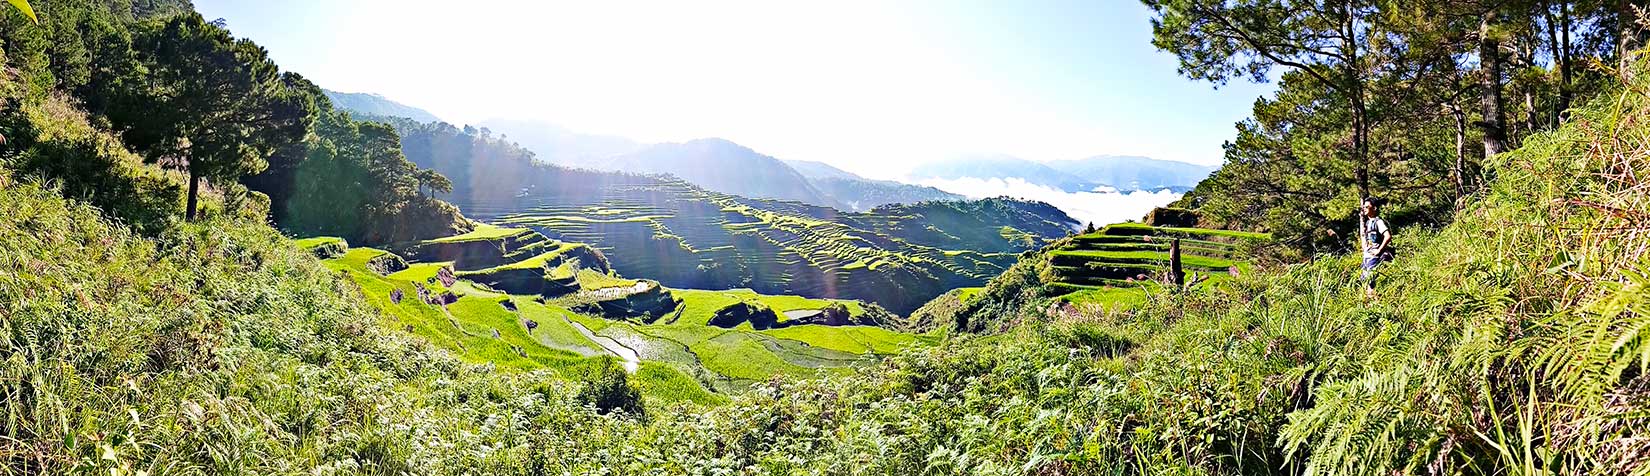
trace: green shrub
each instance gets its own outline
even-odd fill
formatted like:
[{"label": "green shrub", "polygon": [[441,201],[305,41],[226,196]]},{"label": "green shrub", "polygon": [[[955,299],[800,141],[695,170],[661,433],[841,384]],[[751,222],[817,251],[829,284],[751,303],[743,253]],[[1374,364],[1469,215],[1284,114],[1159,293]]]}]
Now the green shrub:
[{"label": "green shrub", "polygon": [[578,400],[596,409],[603,414],[618,412],[632,416],[645,417],[640,390],[629,382],[627,372],[612,358],[603,358],[601,364],[591,371],[578,395]]},{"label": "green shrub", "polygon": [[145,166],[141,158],[126,149],[113,135],[95,128],[84,113],[74,108],[65,98],[54,96],[41,101],[22,101],[17,98],[0,98],[7,105],[0,109],[0,130],[5,130],[9,142],[0,148],[0,165],[11,170],[15,179],[35,181],[51,185],[67,197],[84,201],[98,207],[108,217],[119,220],[147,234],[154,234],[172,225],[181,214],[183,206],[182,178],[176,174]]}]

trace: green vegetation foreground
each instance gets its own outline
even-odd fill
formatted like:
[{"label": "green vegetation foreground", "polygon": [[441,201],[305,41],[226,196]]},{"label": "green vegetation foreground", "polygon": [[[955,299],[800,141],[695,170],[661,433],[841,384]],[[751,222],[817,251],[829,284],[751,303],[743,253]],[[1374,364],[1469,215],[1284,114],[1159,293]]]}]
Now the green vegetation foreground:
[{"label": "green vegetation foreground", "polygon": [[582,385],[534,372],[497,372],[488,365],[468,365],[388,331],[356,290],[265,225],[214,218],[145,238],[37,185],[0,180],[0,266],[16,271],[0,277],[1,366],[0,473],[19,474],[451,473],[455,472],[845,474],[1645,474],[1648,378],[1643,371],[1650,318],[1650,260],[1643,235],[1650,226],[1650,190],[1638,178],[1650,172],[1650,81],[1642,81],[1577,113],[1573,123],[1493,163],[1497,178],[1451,225],[1427,237],[1409,231],[1382,302],[1364,304],[1351,258],[1321,260],[1280,274],[1260,272],[1234,278],[1216,294],[1156,295],[1134,312],[1042,318],[1034,315],[1002,335],[956,339],[894,358],[848,377],[762,385],[717,407],[677,406],[603,415],[577,396]]},{"label": "green vegetation foreground", "polygon": [[[269,205],[240,199],[225,179],[199,191],[201,221],[184,223],[186,171],[162,172],[78,108],[96,108],[51,94],[54,88],[93,87],[91,70],[73,76],[75,62],[40,60],[20,93],[10,70],[0,73],[4,125],[14,142],[0,162],[0,474],[933,474],[1650,474],[1650,344],[1650,185],[1650,82],[1643,77],[1575,112],[1566,126],[1527,138],[1522,149],[1485,160],[1489,186],[1466,197],[1452,224],[1433,233],[1406,228],[1379,302],[1363,300],[1353,257],[1325,258],[1283,271],[1244,273],[1204,293],[1150,293],[1136,309],[1046,316],[1034,304],[971,317],[999,335],[955,337],[834,378],[760,384],[720,405],[669,404],[638,407],[632,385],[606,363],[583,378],[464,362],[424,342],[387,330],[398,323],[369,306],[359,290],[263,223]],[[68,59],[71,44],[35,41],[14,57],[49,58],[44,42]],[[51,86],[58,75],[83,81]]]}]

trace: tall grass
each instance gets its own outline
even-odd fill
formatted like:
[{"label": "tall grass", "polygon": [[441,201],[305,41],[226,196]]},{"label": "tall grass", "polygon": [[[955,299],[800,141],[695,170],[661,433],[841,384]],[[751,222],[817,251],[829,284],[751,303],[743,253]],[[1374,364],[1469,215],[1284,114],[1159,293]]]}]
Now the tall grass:
[{"label": "tall grass", "polygon": [[0,474],[156,474],[349,473],[394,474],[406,469],[442,474],[462,468],[512,470],[524,459],[527,421],[554,410],[568,418],[595,418],[574,398],[575,386],[537,374],[494,373],[486,366],[468,366],[390,332],[351,286],[265,225],[216,220],[178,226],[151,239],[109,222],[90,206],[64,201],[55,190],[1,179],[0,265],[0,357]]},{"label": "tall grass", "polygon": [[[1488,183],[1441,231],[1399,230],[1401,256],[1383,270],[1379,299],[1364,299],[1355,257],[1325,256],[1297,266],[1247,273],[1196,293],[1147,292],[1139,306],[1046,314],[1033,255],[937,321],[990,335],[957,334],[839,376],[761,383],[724,405],[648,407],[648,420],[602,414],[577,399],[579,385],[549,372],[501,372],[488,365],[469,365],[393,331],[351,284],[263,225],[219,218],[141,235],[53,189],[0,173],[0,394],[0,474],[513,474],[1061,474],[1422,475],[1650,474],[1650,185],[1650,74],[1575,112],[1569,124],[1495,160]],[[729,366],[750,365],[731,348]],[[578,317],[595,330],[605,322]]]}]

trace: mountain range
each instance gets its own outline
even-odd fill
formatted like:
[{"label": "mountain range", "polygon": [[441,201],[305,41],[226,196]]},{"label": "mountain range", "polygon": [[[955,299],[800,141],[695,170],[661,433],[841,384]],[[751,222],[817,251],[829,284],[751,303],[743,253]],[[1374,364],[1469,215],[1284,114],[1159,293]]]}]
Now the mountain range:
[{"label": "mountain range", "polygon": [[377,94],[367,93],[347,93],[323,89],[324,94],[328,97],[336,108],[367,115],[378,116],[404,117],[421,122],[441,122],[440,118],[423,109],[395,102]]},{"label": "mountain range", "polygon": [[932,187],[908,184],[889,180],[872,180],[822,162],[797,160],[784,161],[804,176],[821,192],[835,199],[844,210],[855,211],[864,211],[891,204],[909,204],[930,201],[955,201],[966,200],[964,196],[948,192]]},{"label": "mountain range", "polygon": [[1072,193],[1093,191],[1103,186],[1122,191],[1169,189],[1180,193],[1188,190],[1218,168],[1208,166],[1136,156],[1097,156],[1081,159],[1039,162],[1003,155],[963,157],[921,165],[908,174],[914,180],[1001,179],[1018,178],[1028,183]]},{"label": "mountain range", "polygon": [[897,203],[914,203],[931,200],[960,200],[964,197],[935,189],[892,181],[868,179],[820,162],[802,161],[782,161],[722,138],[699,139],[680,143],[645,144],[616,136],[584,134],[542,121],[505,119],[482,121],[481,126],[502,134],[533,152],[538,159],[547,163],[596,170],[673,175],[712,191],[751,197],[795,200],[812,205],[832,207],[848,211],[866,211],[881,205]]},{"label": "mountain range", "polygon": [[[440,195],[474,219],[528,226],[555,240],[592,245],[620,275],[646,277],[674,288],[705,289],[749,288],[762,293],[866,300],[900,314],[908,313],[934,297],[956,287],[978,286],[1016,262],[1019,254],[1070,234],[1078,221],[1048,203],[1002,198],[887,205],[867,212],[850,212],[788,200],[754,198],[711,191],[678,177],[576,169],[537,161],[533,154],[501,136],[445,123],[423,123],[397,117],[370,117],[390,124],[398,132],[407,161],[447,176],[453,187]],[[755,170],[754,175],[795,175],[789,183],[807,185],[803,177],[784,163],[721,139],[704,139],[685,143],[659,144],[615,160],[643,160],[665,154],[691,164],[698,157],[744,157],[738,168]]]},{"label": "mountain range", "polygon": [[1107,156],[1103,155],[1082,159],[1053,161],[1045,163],[1052,168],[1088,180],[1110,185],[1120,190],[1155,190],[1167,188],[1183,191],[1192,187],[1218,168],[1176,161],[1161,160],[1137,156]]},{"label": "mountain range", "polygon": [[913,169],[907,176],[918,181],[932,179],[952,180],[963,179],[1003,179],[1018,178],[1032,184],[1044,186],[1070,193],[1087,192],[1108,184],[1084,178],[1037,162],[1005,155],[979,155],[961,157],[949,160],[924,164]]},{"label": "mountain range", "polygon": [[502,134],[523,147],[534,152],[536,158],[547,163],[597,170],[612,169],[606,159],[619,155],[632,153],[644,149],[648,145],[621,136],[578,133],[561,126],[543,121],[515,119],[488,119],[476,125]]},{"label": "mountain range", "polygon": [[[932,187],[887,180],[869,179],[822,162],[778,159],[725,139],[708,138],[676,143],[649,144],[618,136],[580,133],[545,121],[512,119],[489,119],[476,126],[520,145],[541,162],[590,170],[672,175],[711,191],[755,198],[792,200],[811,205],[857,212],[891,204],[908,204],[939,200],[961,200],[966,197]],[[1168,188],[1183,192],[1208,175],[1213,168],[1192,164],[1129,156],[1101,156],[1044,163],[1003,155],[979,155],[921,165],[908,175],[914,181],[933,179],[1022,179],[1029,183],[1069,192],[1088,192],[1107,186],[1121,190]],[[326,91],[336,107],[371,116],[401,117],[427,123],[441,121],[430,112],[373,94]]]},{"label": "mountain range", "polygon": [[607,166],[601,169],[627,172],[672,175],[709,190],[756,198],[793,200],[813,205],[841,208],[834,199],[821,192],[801,174],[782,161],[725,139],[709,138],[677,143],[663,143],[651,145],[632,153],[614,156],[603,161]]}]

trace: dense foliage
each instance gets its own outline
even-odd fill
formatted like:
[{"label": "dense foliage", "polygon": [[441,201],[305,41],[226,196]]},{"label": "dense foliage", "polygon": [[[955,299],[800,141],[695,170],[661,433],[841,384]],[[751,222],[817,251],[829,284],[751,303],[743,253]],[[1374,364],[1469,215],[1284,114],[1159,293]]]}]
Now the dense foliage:
[{"label": "dense foliage", "polygon": [[[451,180],[450,196],[455,203],[466,204],[497,203],[509,200],[537,186],[552,187],[560,182],[554,179],[567,169],[533,161],[533,153],[512,142],[491,135],[490,131],[469,126],[459,127],[443,122],[427,123],[401,117],[383,116],[368,116],[372,120],[381,121],[394,127],[401,137],[401,147],[407,159],[421,167],[436,171]],[[602,174],[588,173],[586,179],[597,179]]]},{"label": "dense foliage", "polygon": [[[186,173],[184,216],[193,216],[200,194],[227,201],[227,208],[268,208],[275,221],[292,232],[313,233],[323,230],[365,242],[389,242],[432,236],[468,226],[450,205],[421,196],[419,188],[445,189],[445,178],[407,163],[395,148],[373,147],[371,141],[397,143],[393,130],[369,126],[332,111],[321,90],[294,73],[280,71],[261,47],[194,13],[186,1],[68,2],[37,4],[42,22],[36,24],[6,9],[0,35],[10,69],[4,89],[8,119],[3,133],[18,141],[20,175],[61,181],[65,194],[89,198],[113,216],[150,231],[164,225],[151,223],[168,216],[163,181],[109,180],[114,155],[136,152],[149,162]],[[50,120],[19,116],[44,104],[61,104],[54,117],[85,116],[83,130],[107,130],[121,140],[115,143],[109,133],[50,134]],[[306,185],[330,192],[328,206],[291,202],[299,172],[307,170]],[[134,169],[116,175],[159,173]],[[68,109],[78,105],[86,114]]]},{"label": "dense foliage", "polygon": [[19,175],[57,184],[64,195],[76,198],[99,207],[105,214],[141,231],[156,232],[169,226],[183,210],[183,191],[176,180],[167,178],[168,173],[142,164],[142,158],[127,150],[115,134],[96,129],[88,118],[64,98],[55,96],[45,100],[31,101],[23,99],[21,82],[0,77],[0,101],[4,101],[4,108],[0,110],[0,125],[8,139],[7,147],[0,149],[0,164]]},{"label": "dense foliage", "polygon": [[137,25],[131,43],[132,59],[143,67],[130,69],[114,89],[107,117],[121,129],[127,144],[144,154],[149,161],[181,168],[189,175],[185,217],[195,219],[201,179],[228,183],[263,170],[274,151],[297,143],[310,133],[316,112],[314,95],[302,89],[308,83],[291,72],[281,73],[264,49],[247,39],[235,40],[227,29],[208,23],[197,13],[188,13]]},{"label": "dense foliage", "polygon": [[1283,272],[1245,274],[1213,294],[1157,294],[1132,312],[1043,316],[1033,312],[998,336],[953,339],[845,377],[762,385],[722,406],[650,408],[645,422],[582,404],[582,387],[546,375],[464,366],[385,330],[350,288],[266,228],[219,219],[184,226],[158,238],[140,237],[38,187],[8,180],[0,195],[4,266],[22,271],[2,280],[5,370],[7,470],[11,472],[268,472],[564,472],[958,474],[1645,474],[1642,366],[1646,278],[1644,173],[1650,170],[1650,96],[1632,88],[1492,164],[1498,178],[1439,233],[1405,233],[1406,256],[1393,264],[1380,301],[1364,302],[1350,259],[1326,259]]},{"label": "dense foliage", "polygon": [[366,244],[393,243],[453,235],[470,230],[472,226],[452,205],[434,198],[435,193],[452,192],[452,183],[440,173],[418,167],[403,156],[399,134],[387,124],[354,120],[348,113],[328,109],[319,116],[316,135],[292,153],[307,153],[288,169],[264,178],[273,187],[284,187],[276,203],[283,212],[277,220],[284,228],[305,236],[321,235],[342,237],[353,242]]},{"label": "dense foliage", "polygon": [[1214,221],[1276,232],[1281,241],[1300,253],[1342,250],[1351,242],[1343,232],[1353,227],[1357,205],[1364,196],[1386,197],[1394,224],[1441,225],[1459,200],[1482,185],[1485,158],[1517,147],[1526,138],[1559,125],[1572,106],[1598,92],[1613,65],[1624,63],[1646,32],[1636,20],[1634,2],[1556,1],[1303,1],[1145,0],[1154,11],[1155,46],[1177,55],[1185,76],[1220,84],[1231,80],[1278,81],[1277,96],[1256,101],[1253,117],[1238,124],[1237,137],[1226,145],[1226,165],[1184,197],[1183,206],[1199,208]]},{"label": "dense foliage", "polygon": [[[65,92],[94,83],[56,82],[67,71],[33,61],[45,52],[24,46],[0,77],[0,123],[13,138],[0,160],[0,329],[0,474],[798,474],[1482,474],[1650,474],[1650,184],[1650,77],[1629,74],[1552,131],[1524,136],[1520,149],[1483,158],[1485,185],[1464,195],[1446,227],[1400,232],[1404,255],[1385,267],[1379,299],[1365,299],[1352,257],[1325,257],[1293,267],[1241,274],[1203,292],[1154,292],[1130,309],[1044,313],[1037,252],[983,289],[962,295],[961,329],[997,331],[993,336],[958,335],[843,376],[767,382],[720,405],[673,404],[639,408],[628,376],[609,367],[581,383],[556,373],[466,364],[403,333],[353,286],[263,223],[263,208],[224,192],[196,222],[184,222],[183,174],[144,163],[87,97]],[[333,116],[337,150],[358,149],[407,189],[440,184],[395,160],[390,130]],[[1371,162],[1319,163],[1344,179]],[[1298,147],[1343,150],[1304,130]],[[5,45],[34,42],[7,23]],[[43,6],[49,32],[57,10]],[[1382,130],[1371,114],[1365,132]]]}]

